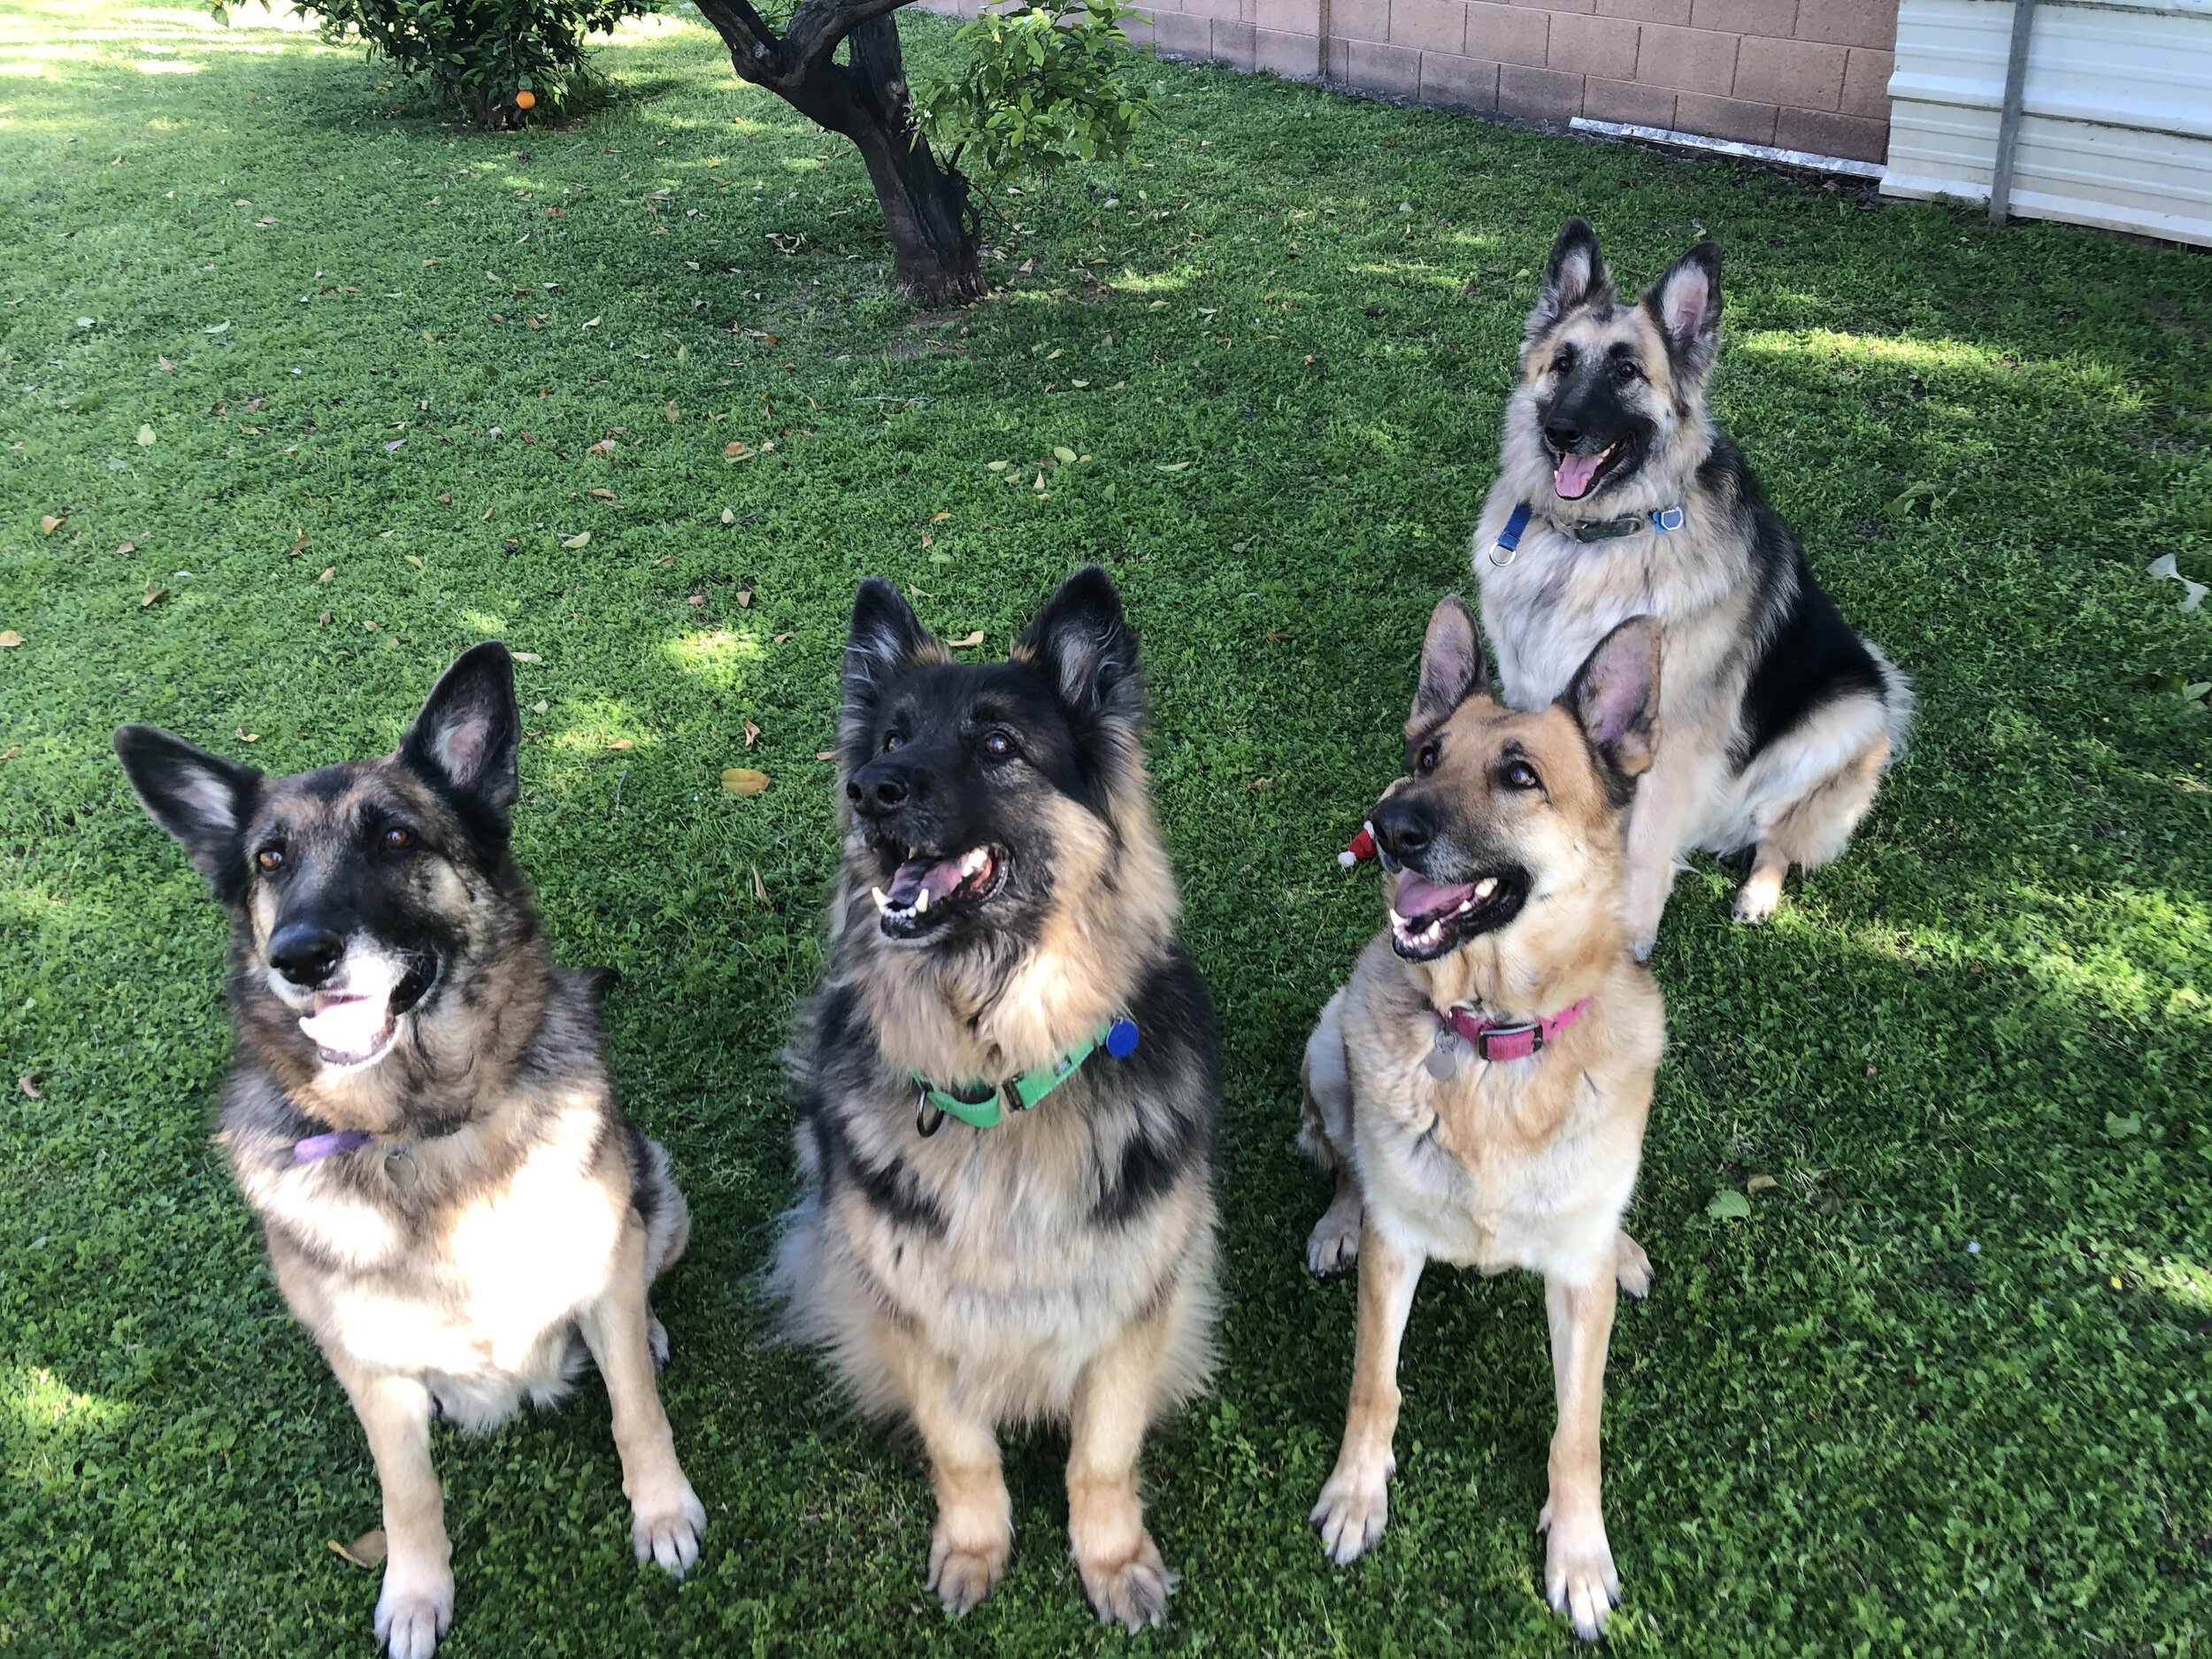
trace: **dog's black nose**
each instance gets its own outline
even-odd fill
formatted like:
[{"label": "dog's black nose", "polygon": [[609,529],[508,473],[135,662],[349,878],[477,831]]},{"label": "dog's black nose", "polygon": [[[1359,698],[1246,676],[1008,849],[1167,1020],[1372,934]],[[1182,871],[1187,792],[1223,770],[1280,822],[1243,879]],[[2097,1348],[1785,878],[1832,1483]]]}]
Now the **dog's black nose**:
[{"label": "dog's black nose", "polygon": [[1370,819],[1376,841],[1382,851],[1402,864],[1418,860],[1431,843],[1432,834],[1425,815],[1417,804],[1400,798],[1380,803]]},{"label": "dog's black nose", "polygon": [[912,793],[912,782],[905,767],[879,760],[860,769],[847,782],[846,792],[855,809],[865,816],[873,816],[897,810],[906,804]]},{"label": "dog's black nose", "polygon": [[293,983],[308,987],[319,987],[330,977],[344,954],[344,941],[318,922],[300,921],[281,926],[270,941],[268,962]]},{"label": "dog's black nose", "polygon": [[1573,452],[1581,442],[1583,435],[1581,429],[1571,422],[1555,419],[1546,424],[1543,434],[1546,443],[1555,451],[1562,454]]}]

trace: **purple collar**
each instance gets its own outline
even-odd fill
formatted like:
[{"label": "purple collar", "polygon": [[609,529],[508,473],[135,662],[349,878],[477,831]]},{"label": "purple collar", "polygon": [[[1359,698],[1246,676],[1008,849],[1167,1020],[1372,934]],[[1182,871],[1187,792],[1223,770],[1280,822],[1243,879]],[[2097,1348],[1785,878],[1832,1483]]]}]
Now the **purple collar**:
[{"label": "purple collar", "polygon": [[1487,1062],[1518,1061],[1534,1053],[1586,1013],[1591,999],[1586,997],[1557,1013],[1526,1024],[1509,1024],[1486,1018],[1465,1004],[1455,1004],[1444,1012],[1445,1021]]},{"label": "purple collar", "polygon": [[323,1133],[304,1138],[294,1143],[293,1151],[296,1161],[301,1164],[311,1164],[333,1156],[349,1152],[369,1144],[373,1138],[370,1133],[357,1129]]}]

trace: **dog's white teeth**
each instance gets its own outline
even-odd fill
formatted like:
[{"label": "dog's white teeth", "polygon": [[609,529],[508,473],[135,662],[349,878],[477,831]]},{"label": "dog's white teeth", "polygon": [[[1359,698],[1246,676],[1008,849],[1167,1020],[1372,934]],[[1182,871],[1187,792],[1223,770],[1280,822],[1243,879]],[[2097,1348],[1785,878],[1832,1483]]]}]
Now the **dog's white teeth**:
[{"label": "dog's white teeth", "polygon": [[918,893],[913,907],[917,913],[926,912],[929,907],[930,898],[930,892],[926,887]]},{"label": "dog's white teeth", "polygon": [[1402,932],[1409,926],[1408,919],[1398,913],[1393,908],[1388,910],[1389,918],[1394,926]]},{"label": "dog's white teeth", "polygon": [[1479,901],[1488,897],[1497,886],[1496,878],[1486,878],[1478,884],[1474,891],[1474,899]]},{"label": "dog's white teeth", "polygon": [[892,903],[885,891],[879,887],[873,887],[871,890],[871,895],[880,913],[887,913],[892,908]]},{"label": "dog's white teeth", "polygon": [[1463,914],[1471,910],[1477,900],[1471,896],[1470,899],[1461,902],[1455,908],[1455,914]]},{"label": "dog's white teeth", "polygon": [[988,861],[987,852],[983,848],[976,848],[963,856],[960,866],[963,878],[972,877],[980,872]]}]

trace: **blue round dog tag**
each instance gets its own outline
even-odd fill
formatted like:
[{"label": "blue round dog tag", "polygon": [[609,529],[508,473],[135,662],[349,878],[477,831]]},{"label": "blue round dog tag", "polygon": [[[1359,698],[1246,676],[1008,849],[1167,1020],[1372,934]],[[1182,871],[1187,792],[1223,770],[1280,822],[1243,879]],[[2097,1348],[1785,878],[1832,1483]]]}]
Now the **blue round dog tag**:
[{"label": "blue round dog tag", "polygon": [[1136,1050],[1140,1041],[1140,1029],[1133,1021],[1125,1017],[1115,1019],[1106,1035],[1105,1045],[1110,1054],[1118,1058],[1126,1058]]}]

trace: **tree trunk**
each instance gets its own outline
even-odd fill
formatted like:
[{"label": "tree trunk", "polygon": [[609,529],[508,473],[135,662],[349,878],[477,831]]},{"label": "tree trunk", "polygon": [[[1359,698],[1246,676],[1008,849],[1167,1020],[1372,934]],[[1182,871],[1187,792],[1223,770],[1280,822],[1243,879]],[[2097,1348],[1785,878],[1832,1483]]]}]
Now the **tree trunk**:
[{"label": "tree trunk", "polygon": [[941,165],[915,129],[895,19],[887,15],[862,23],[849,36],[850,62],[847,73],[854,96],[853,122],[843,129],[859,149],[873,185],[895,250],[895,285],[900,293],[933,307],[966,304],[984,294],[977,222],[968,199],[969,182],[956,169]]},{"label": "tree trunk", "polygon": [[[896,291],[928,306],[961,306],[983,296],[979,219],[970,201],[968,181],[955,167],[940,163],[916,130],[893,10],[902,0],[860,0],[847,7],[808,0],[794,16],[787,36],[778,39],[747,0],[697,0],[702,12],[724,37],[740,75],[774,92],[818,125],[849,138],[862,153],[893,243]],[[839,65],[832,56],[841,40],[849,47],[849,63]],[[880,12],[848,24],[851,12]]]}]

